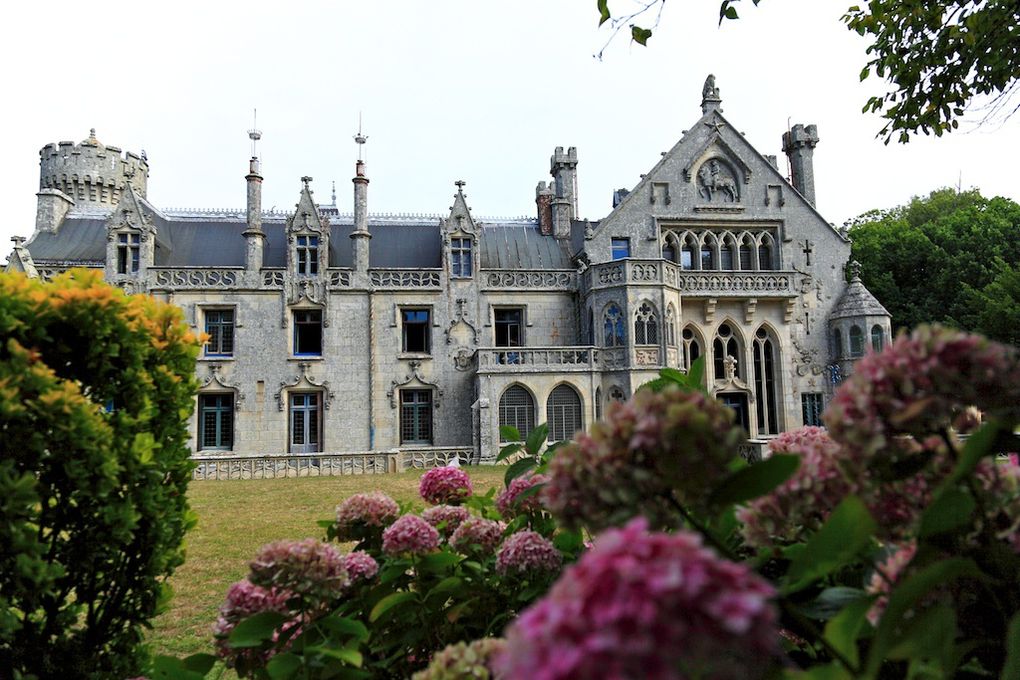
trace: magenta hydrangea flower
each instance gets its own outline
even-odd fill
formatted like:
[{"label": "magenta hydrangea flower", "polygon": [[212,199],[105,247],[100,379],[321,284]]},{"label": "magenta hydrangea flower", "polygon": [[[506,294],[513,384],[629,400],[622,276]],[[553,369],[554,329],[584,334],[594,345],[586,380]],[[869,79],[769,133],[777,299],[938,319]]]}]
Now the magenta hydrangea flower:
[{"label": "magenta hydrangea flower", "polygon": [[392,498],[381,492],[375,492],[356,494],[343,501],[336,509],[336,526],[337,538],[342,541],[361,540],[372,537],[377,537],[385,527],[393,523],[400,514],[399,506]]},{"label": "magenta hydrangea flower", "polygon": [[765,496],[755,499],[737,511],[737,517],[742,523],[742,531],[745,541],[750,545],[760,548],[790,544],[798,541],[819,528],[842,499],[856,488],[843,475],[838,464],[841,449],[828,435],[823,427],[804,427],[783,433],[769,444],[771,453],[792,454],[800,456],[799,467],[792,477]]},{"label": "magenta hydrangea flower", "polygon": [[294,596],[287,591],[275,588],[267,589],[253,584],[246,579],[232,584],[228,591],[225,603],[220,607],[218,619],[213,626],[214,642],[218,656],[223,659],[229,668],[264,664],[273,654],[273,650],[264,650],[252,648],[231,648],[228,643],[228,637],[239,622],[252,615],[263,612],[273,612],[286,615],[291,614],[286,602]]},{"label": "magenta hydrangea flower", "polygon": [[422,513],[422,517],[431,525],[437,528],[445,538],[449,538],[463,522],[470,517],[469,511],[465,508],[460,506],[442,505],[438,505],[427,509]]},{"label": "magenta hydrangea flower", "polygon": [[496,562],[496,571],[501,574],[521,574],[538,572],[553,573],[559,571],[562,561],[562,555],[550,541],[537,532],[529,530],[523,530],[511,534],[504,542],[497,555]]},{"label": "magenta hydrangea flower", "polygon": [[361,582],[368,581],[374,578],[378,572],[379,566],[375,559],[370,555],[363,551],[355,551],[347,554],[343,558],[343,562],[349,576],[352,585]]},{"label": "magenta hydrangea flower", "polygon": [[519,514],[538,512],[543,507],[538,494],[534,493],[524,498],[520,498],[521,494],[527,490],[541,484],[546,484],[550,479],[548,475],[540,474],[531,474],[515,478],[505,490],[498,495],[495,502],[497,509],[504,518],[511,519]]},{"label": "magenta hydrangea flower", "polygon": [[457,505],[470,496],[473,492],[470,479],[466,472],[459,468],[449,467],[438,467],[430,470],[423,475],[420,481],[419,490],[420,495],[424,500],[433,505],[447,504],[452,505]]},{"label": "magenta hydrangea flower", "polygon": [[871,595],[879,595],[867,613],[867,617],[872,626],[877,626],[888,604],[888,596],[892,588],[898,581],[901,575],[915,556],[917,547],[915,542],[909,542],[893,551],[887,559],[877,566],[866,588],[866,592]]},{"label": "magenta hydrangea flower", "polygon": [[268,544],[262,547],[250,563],[249,581],[259,587],[283,589],[312,600],[318,600],[324,603],[348,586],[349,579],[341,552],[333,545],[310,538],[298,541],[281,541]]},{"label": "magenta hydrangea flower", "polygon": [[470,517],[461,524],[450,538],[450,545],[456,550],[464,554],[475,554],[488,555],[492,554],[500,543],[505,526],[501,522],[475,517]]},{"label": "magenta hydrangea flower", "polygon": [[565,680],[569,678],[642,678],[652,680],[676,680],[693,676],[707,680],[758,679],[769,670],[771,656],[778,650],[777,617],[771,602],[775,590],[746,566],[724,560],[702,546],[700,537],[691,533],[648,533],[644,518],[637,518],[621,529],[611,529],[598,536],[594,548],[566,570],[545,597],[524,612],[508,629],[506,651],[496,659],[497,676],[509,680]]},{"label": "magenta hydrangea flower", "polygon": [[439,545],[439,532],[420,516],[407,514],[400,517],[383,532],[383,541],[382,546],[384,553],[390,556],[395,556],[408,554],[415,555],[423,555],[435,551]]},{"label": "magenta hydrangea flower", "polygon": [[747,437],[742,428],[734,425],[734,412],[719,402],[699,392],[687,392],[671,385],[659,392],[640,390],[627,402],[611,409],[606,419],[593,424],[590,434],[579,433],[574,441],[559,449],[549,465],[550,480],[541,493],[543,503],[559,519],[570,528],[582,526],[595,530],[621,524],[639,514],[647,517],[654,528],[676,526],[680,518],[665,497],[672,492],[681,503],[694,508],[701,507],[716,484],[729,473],[728,466]]}]

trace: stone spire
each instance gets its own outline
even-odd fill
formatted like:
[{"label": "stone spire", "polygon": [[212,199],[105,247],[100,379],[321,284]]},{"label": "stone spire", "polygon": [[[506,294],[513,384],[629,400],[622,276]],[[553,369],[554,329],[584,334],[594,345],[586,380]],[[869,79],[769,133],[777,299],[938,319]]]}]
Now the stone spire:
[{"label": "stone spire", "polygon": [[249,172],[246,176],[247,188],[247,226],[243,234],[246,240],[246,253],[245,266],[247,271],[254,272],[259,272],[263,265],[265,235],[262,230],[261,203],[261,187],[263,178],[260,173],[260,162],[257,155],[257,143],[261,136],[261,131],[254,128],[248,131],[248,135],[252,142],[252,155],[249,162]]},{"label": "stone spire", "polygon": [[367,280],[370,256],[369,245],[371,234],[368,228],[367,215],[367,189],[369,181],[366,175],[365,163],[361,158],[363,145],[367,142],[367,137],[362,134],[359,123],[359,130],[354,139],[359,149],[359,157],[356,163],[356,173],[352,181],[354,185],[354,214],[353,229],[351,233],[353,256],[353,267],[356,277],[363,279],[363,283],[367,284]]},{"label": "stone spire", "polygon": [[701,105],[703,116],[712,111],[721,111],[721,103],[720,90],[716,85],[714,74],[709,74],[706,79],[703,88],[703,97]]}]

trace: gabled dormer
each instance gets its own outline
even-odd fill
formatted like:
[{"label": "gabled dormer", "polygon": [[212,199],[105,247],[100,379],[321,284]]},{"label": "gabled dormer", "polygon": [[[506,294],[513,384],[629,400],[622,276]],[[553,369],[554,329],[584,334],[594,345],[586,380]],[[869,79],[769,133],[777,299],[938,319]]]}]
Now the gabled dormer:
[{"label": "gabled dormer", "polygon": [[121,200],[106,222],[107,238],[106,263],[105,269],[107,281],[124,288],[130,292],[144,291],[148,268],[154,265],[157,231],[153,221],[151,212],[130,183],[125,185]]},{"label": "gabled dormer", "polygon": [[457,190],[449,218],[443,221],[442,228],[445,261],[448,274],[453,281],[474,279],[478,266],[477,257],[479,230],[472,217],[462,189],[466,182],[456,181]]},{"label": "gabled dormer", "polygon": [[30,278],[38,278],[38,273],[31,254],[24,245],[25,238],[20,236],[15,236],[10,239],[14,244],[12,252],[8,258],[7,264],[5,268],[5,272],[18,272],[23,273]]},{"label": "gabled dormer", "polygon": [[287,262],[288,272],[295,280],[306,279],[318,279],[325,276],[329,261],[329,224],[327,219],[321,216],[313,199],[310,187],[311,177],[305,176],[302,180],[303,185],[295,212],[287,221],[286,231],[287,239]]}]

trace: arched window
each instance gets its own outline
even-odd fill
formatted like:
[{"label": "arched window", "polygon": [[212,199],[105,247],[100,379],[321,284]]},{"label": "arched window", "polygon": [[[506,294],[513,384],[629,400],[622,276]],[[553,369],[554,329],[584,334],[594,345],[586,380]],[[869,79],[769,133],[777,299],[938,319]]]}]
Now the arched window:
[{"label": "arched window", "polygon": [[667,306],[665,318],[665,333],[667,346],[673,347],[677,346],[676,325],[675,313],[673,305],[671,304]]},{"label": "arched window", "polygon": [[593,309],[589,307],[588,312],[588,318],[587,339],[589,345],[595,345],[595,329]]},{"label": "arched window", "polygon": [[502,395],[499,402],[499,427],[510,426],[516,428],[524,440],[535,426],[536,411],[534,401],[530,393],[523,387],[519,385],[514,385],[507,388]]},{"label": "arched window", "polygon": [[715,238],[711,235],[706,233],[701,248],[701,257],[700,270],[714,270],[718,269],[715,251]]},{"label": "arched window", "polygon": [[864,352],[864,340],[863,333],[860,327],[855,325],[850,328],[849,337],[850,354],[851,358],[855,358],[863,356]]},{"label": "arched window", "polygon": [[754,382],[759,434],[778,434],[778,417],[776,391],[776,346],[766,329],[761,327],[756,333],[753,346]]},{"label": "arched window", "polygon": [[770,270],[774,269],[773,251],[771,238],[767,235],[764,235],[758,248],[758,266],[759,270]]},{"label": "arched window", "polygon": [[607,309],[604,315],[604,346],[609,347],[622,346],[626,343],[624,317],[622,312],[617,305],[611,304]]},{"label": "arched window", "polygon": [[597,420],[601,420],[603,415],[602,411],[602,407],[601,388],[596,388],[595,395],[595,416]]},{"label": "arched window", "polygon": [[736,249],[736,244],[732,236],[728,234],[723,239],[720,248],[720,269],[725,270],[732,270],[736,269],[735,265],[734,252]]},{"label": "arched window", "polygon": [[692,236],[689,235],[684,238],[680,262],[682,269],[687,270],[694,270],[697,250],[696,244]]},{"label": "arched window", "polygon": [[746,271],[754,270],[752,255],[754,251],[753,246],[753,242],[750,236],[745,234],[741,242],[739,250],[739,266],[741,270]]},{"label": "arched window", "polygon": [[733,357],[734,377],[742,377],[739,345],[729,324],[725,323],[719,327],[713,343],[713,362],[716,380],[721,380],[726,378],[727,357]]},{"label": "arched window", "polygon": [[837,361],[843,359],[843,350],[842,335],[840,330],[837,328],[833,330],[833,359]]},{"label": "arched window", "polygon": [[572,387],[566,384],[561,384],[552,391],[547,401],[547,421],[549,428],[549,433],[548,437],[550,441],[560,441],[570,439],[578,431],[583,429],[582,408],[580,397]]},{"label": "arched window", "polygon": [[682,347],[684,369],[689,371],[692,364],[701,356],[702,352],[701,345],[695,334],[691,328],[688,327],[683,330],[682,335],[683,346]]},{"label": "arched window", "polygon": [[643,345],[658,344],[658,334],[657,319],[655,309],[647,302],[643,302],[638,309],[636,314],[634,323],[635,327],[635,344]]},{"label": "arched window", "polygon": [[677,241],[675,233],[670,231],[666,233],[665,237],[662,243],[662,255],[663,259],[673,262],[677,262]]},{"label": "arched window", "polygon": [[884,336],[882,327],[876,324],[872,327],[871,336],[872,347],[875,352],[880,352],[883,350],[884,342]]}]

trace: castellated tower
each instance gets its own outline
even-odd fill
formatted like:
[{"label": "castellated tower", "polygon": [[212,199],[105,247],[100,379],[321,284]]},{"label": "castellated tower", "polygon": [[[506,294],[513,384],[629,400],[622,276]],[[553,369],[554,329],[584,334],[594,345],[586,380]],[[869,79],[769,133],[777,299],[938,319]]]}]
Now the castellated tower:
[{"label": "castellated tower", "polygon": [[148,166],[145,158],[131,152],[123,152],[119,147],[103,145],[96,137],[94,128],[88,138],[78,144],[68,141],[45,145],[40,151],[40,189],[38,195],[36,229],[54,231],[70,209],[112,211],[119,202],[125,186],[130,182],[138,195],[145,197],[147,188]]}]

